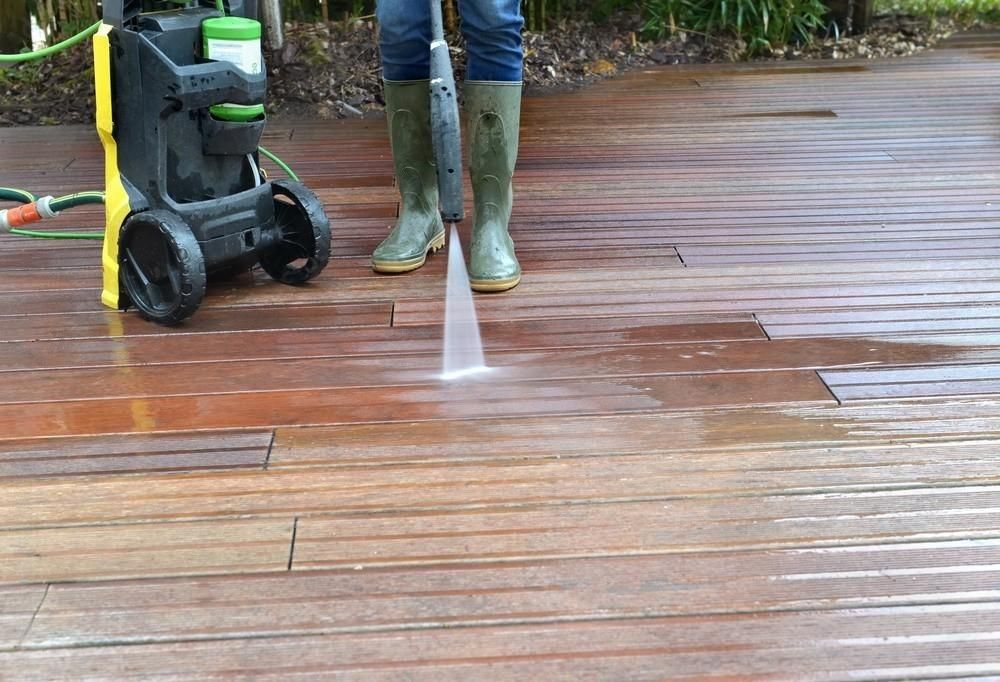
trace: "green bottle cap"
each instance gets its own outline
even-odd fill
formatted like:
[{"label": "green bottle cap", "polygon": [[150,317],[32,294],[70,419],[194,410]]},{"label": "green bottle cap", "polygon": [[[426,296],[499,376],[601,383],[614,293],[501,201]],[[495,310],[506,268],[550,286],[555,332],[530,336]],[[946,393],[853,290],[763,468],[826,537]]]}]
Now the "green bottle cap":
[{"label": "green bottle cap", "polygon": [[234,40],[259,40],[262,35],[261,23],[255,20],[241,17],[217,17],[207,19],[202,22],[202,30],[204,39]]},{"label": "green bottle cap", "polygon": [[245,123],[258,119],[266,114],[263,104],[251,105],[220,104],[211,106],[209,110],[213,117],[226,121]]}]

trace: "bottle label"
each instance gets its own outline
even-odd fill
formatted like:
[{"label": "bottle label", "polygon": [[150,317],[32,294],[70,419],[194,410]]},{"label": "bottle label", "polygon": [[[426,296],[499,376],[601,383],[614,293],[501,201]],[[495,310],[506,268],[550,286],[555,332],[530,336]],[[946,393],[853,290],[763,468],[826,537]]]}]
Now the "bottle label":
[{"label": "bottle label", "polygon": [[208,55],[210,59],[229,62],[249,74],[254,75],[261,73],[263,61],[260,40],[225,40],[208,38],[207,41]]}]

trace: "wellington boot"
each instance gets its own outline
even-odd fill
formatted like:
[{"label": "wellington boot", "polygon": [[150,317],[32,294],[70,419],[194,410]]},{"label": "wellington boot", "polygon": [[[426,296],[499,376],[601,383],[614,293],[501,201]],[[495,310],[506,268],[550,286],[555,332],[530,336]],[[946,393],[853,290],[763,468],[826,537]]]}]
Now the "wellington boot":
[{"label": "wellington boot", "polygon": [[400,195],[399,215],[390,233],[374,251],[371,261],[373,270],[384,273],[400,273],[415,270],[424,264],[428,253],[444,247],[445,231],[438,207],[438,190],[431,135],[429,81],[422,80],[400,82],[384,81],[387,115],[396,181]]},{"label": "wellington boot", "polygon": [[469,278],[471,287],[479,292],[497,292],[514,288],[521,281],[521,271],[508,230],[513,201],[512,192],[512,177],[517,157],[522,83],[484,82],[468,81],[464,88],[470,149],[470,169],[475,207],[470,252]]}]

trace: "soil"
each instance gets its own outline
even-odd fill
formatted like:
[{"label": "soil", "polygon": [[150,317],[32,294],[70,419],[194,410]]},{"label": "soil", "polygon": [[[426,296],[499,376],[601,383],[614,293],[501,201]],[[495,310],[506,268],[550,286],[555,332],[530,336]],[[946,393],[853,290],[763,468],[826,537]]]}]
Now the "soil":
[{"label": "soil", "polygon": [[[379,116],[383,108],[375,25],[371,17],[327,24],[291,24],[286,26],[286,44],[280,53],[269,55],[269,116],[304,116],[319,118]],[[528,95],[570,89],[632,69],[660,64],[725,62],[741,60],[746,46],[739,41],[682,33],[660,41],[645,41],[638,35],[639,18],[625,13],[599,25],[580,20],[564,20],[544,33],[525,32],[525,82]],[[53,58],[0,70],[0,126],[91,122],[93,117],[93,71],[90,52],[82,45]],[[903,15],[877,16],[870,31],[862,36],[822,36],[809,45],[787,46],[757,60],[787,60],[902,57],[927,49],[959,28],[948,20],[931,21]],[[450,47],[458,81],[462,79],[464,48],[460,38],[454,38]]]}]

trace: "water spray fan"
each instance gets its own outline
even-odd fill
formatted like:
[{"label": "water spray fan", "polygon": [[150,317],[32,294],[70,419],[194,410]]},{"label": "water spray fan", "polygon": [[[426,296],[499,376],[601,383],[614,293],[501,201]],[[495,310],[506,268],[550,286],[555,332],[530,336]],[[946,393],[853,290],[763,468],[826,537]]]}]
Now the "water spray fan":
[{"label": "water spray fan", "polygon": [[[209,274],[247,269],[257,264],[274,279],[287,284],[300,284],[315,277],[326,266],[330,256],[331,230],[320,200],[290,172],[291,180],[270,181],[260,168],[260,155],[272,158],[286,171],[288,167],[258,146],[265,125],[264,102],[266,83],[255,0],[198,0],[180,3],[154,0],[104,0],[103,21],[79,35],[93,35],[97,128],[105,153],[105,192],[39,200],[27,191],[7,190],[0,197],[26,205],[0,213],[0,223],[16,228],[55,215],[61,208],[102,199],[105,205],[102,302],[107,306],[124,310],[135,307],[146,319],[173,325],[192,315],[202,303]],[[79,41],[79,37],[31,55],[4,55],[6,62],[40,57]],[[52,236],[22,231],[25,236]]]}]

